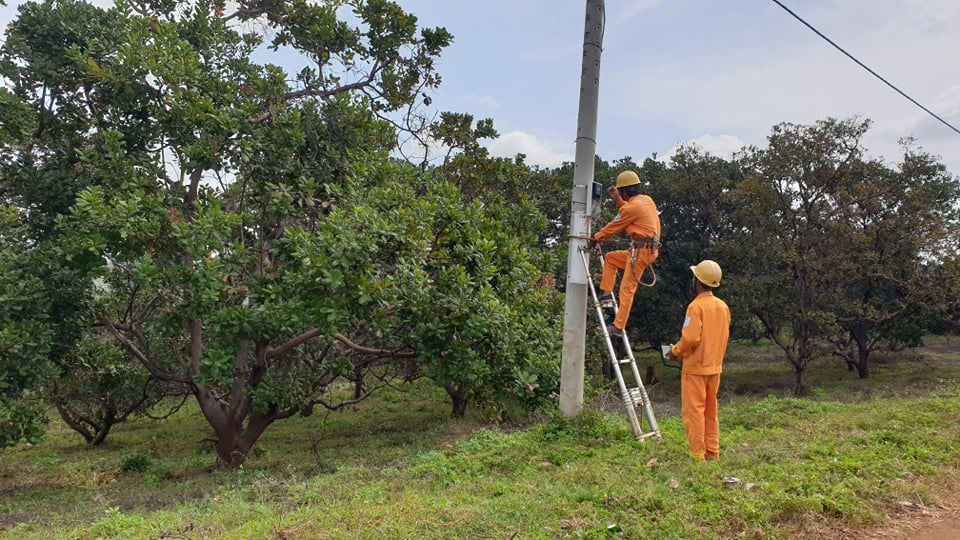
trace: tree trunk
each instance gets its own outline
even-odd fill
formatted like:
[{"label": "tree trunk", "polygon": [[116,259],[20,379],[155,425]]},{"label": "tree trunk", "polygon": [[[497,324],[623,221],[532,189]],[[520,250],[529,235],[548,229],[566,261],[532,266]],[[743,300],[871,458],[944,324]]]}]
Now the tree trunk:
[{"label": "tree trunk", "polygon": [[452,402],[452,414],[457,417],[464,417],[468,402],[466,395],[467,391],[465,386],[448,384],[446,390]]},{"label": "tree trunk", "polygon": [[363,396],[365,390],[363,378],[363,370],[357,365],[354,370],[354,399],[360,399],[361,396]]},{"label": "tree trunk", "polygon": [[858,349],[858,353],[856,366],[860,380],[869,377],[868,361],[871,350],[865,339],[857,339]]},{"label": "tree trunk", "polygon": [[605,380],[615,380],[615,375],[612,364],[609,360],[604,360],[602,364],[602,374]]},{"label": "tree trunk", "polygon": [[801,364],[794,364],[795,386],[794,395],[798,397],[803,397],[808,395],[808,388],[806,378],[806,366]]},{"label": "tree trunk", "polygon": [[93,446],[97,446],[103,443],[108,435],[113,425],[105,424],[100,427],[95,436],[89,443]]},{"label": "tree trunk", "polygon": [[97,446],[103,443],[108,435],[112,427],[116,422],[115,408],[112,406],[108,406],[103,419],[99,426],[98,425],[96,434],[91,441],[87,441],[93,446]]},{"label": "tree trunk", "polygon": [[243,418],[236,419],[235,407],[222,403],[205,387],[197,386],[194,393],[202,412],[215,433],[217,458],[216,463],[217,468],[236,468],[241,465],[250,449],[243,441]]},{"label": "tree trunk", "polygon": [[263,433],[278,417],[272,413],[275,409],[271,408],[271,413],[251,416],[245,428],[241,422],[228,422],[226,429],[219,430],[215,429],[217,438],[216,448],[217,452],[216,467],[227,469],[236,469],[243,464],[250,451]]},{"label": "tree trunk", "polygon": [[194,394],[206,419],[215,432],[217,457],[216,464],[217,468],[234,469],[242,465],[254,445],[263,433],[274,421],[288,417],[299,412],[299,407],[284,411],[279,411],[277,406],[272,404],[264,414],[249,414],[250,408],[241,403],[226,403],[217,399],[209,389],[199,385],[194,389]]},{"label": "tree trunk", "polygon": [[94,434],[90,432],[87,428],[75,419],[71,411],[60,401],[55,402],[55,406],[62,420],[72,429],[81,435],[87,444],[91,444],[94,438]]},{"label": "tree trunk", "polygon": [[811,338],[809,332],[805,331],[802,335],[795,336],[794,341],[796,354],[794,358],[795,380],[795,395],[799,397],[807,396],[809,391],[806,375],[807,369],[810,364],[814,351],[813,351]]},{"label": "tree trunk", "polygon": [[861,379],[865,379],[869,377],[869,370],[868,366],[865,362],[863,363],[859,363],[856,365],[859,378]]}]

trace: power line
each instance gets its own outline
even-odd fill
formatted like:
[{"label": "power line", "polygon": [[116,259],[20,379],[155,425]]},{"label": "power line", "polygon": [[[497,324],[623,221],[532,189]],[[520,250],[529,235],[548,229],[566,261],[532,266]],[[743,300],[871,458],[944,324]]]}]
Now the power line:
[{"label": "power line", "polygon": [[882,82],[910,101],[918,107],[933,117],[958,134],[960,134],[960,130],[904,92],[888,81],[873,70],[837,44],[817,29],[778,0],[771,0],[819,36]]}]

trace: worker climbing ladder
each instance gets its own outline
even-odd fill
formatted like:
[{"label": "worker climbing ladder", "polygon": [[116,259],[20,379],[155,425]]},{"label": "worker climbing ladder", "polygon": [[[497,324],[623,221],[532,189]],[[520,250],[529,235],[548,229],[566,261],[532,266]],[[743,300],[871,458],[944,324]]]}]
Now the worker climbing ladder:
[{"label": "worker climbing ladder", "polygon": [[[608,330],[603,314],[603,306],[599,301],[597,292],[589,272],[589,266],[586,250],[581,249],[580,253],[588,279],[587,281],[590,294],[594,303],[613,371],[616,377],[621,394],[621,399],[627,411],[627,415],[637,440],[643,440],[651,436],[660,439],[661,435],[655,417],[650,400],[643,384],[626,331],[620,337],[619,350]],[[638,409],[642,409],[649,425],[649,431],[644,432],[638,415]],[[629,366],[630,373],[636,386],[628,386],[623,373],[623,366]],[[618,308],[615,298],[612,303],[615,315]],[[601,266],[603,261],[601,256]]]}]

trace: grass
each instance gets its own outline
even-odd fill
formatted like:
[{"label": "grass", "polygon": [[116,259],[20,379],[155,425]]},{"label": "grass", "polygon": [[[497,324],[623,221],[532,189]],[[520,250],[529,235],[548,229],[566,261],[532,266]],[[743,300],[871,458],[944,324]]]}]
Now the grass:
[{"label": "grass", "polygon": [[[594,380],[587,411],[576,419],[547,418],[495,425],[478,413],[466,419],[451,419],[445,394],[422,383],[405,392],[391,391],[348,410],[279,422],[267,431],[243,469],[231,472],[212,471],[211,433],[193,407],[163,422],[143,420],[120,425],[102,448],[87,448],[80,438],[54,422],[44,443],[0,451],[0,538],[526,538],[824,538],[882,527],[906,507],[936,504],[960,487],[960,340],[940,338],[921,351],[877,358],[869,379],[860,380],[836,361],[823,360],[810,368],[811,398],[791,398],[793,374],[770,347],[737,345],[731,349],[721,385],[721,459],[701,465],[689,461],[678,413],[679,375],[674,369],[658,368],[660,382],[650,388],[664,440],[636,443],[616,399]],[[741,483],[725,488],[723,477],[736,477]],[[641,357],[640,364],[654,364],[654,359]]]}]

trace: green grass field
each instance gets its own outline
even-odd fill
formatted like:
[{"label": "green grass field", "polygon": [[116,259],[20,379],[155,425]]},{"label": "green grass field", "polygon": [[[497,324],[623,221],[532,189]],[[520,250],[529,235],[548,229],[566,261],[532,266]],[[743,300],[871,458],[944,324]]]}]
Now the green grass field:
[{"label": "green grass field", "polygon": [[[88,449],[80,438],[54,420],[43,443],[0,450],[0,538],[276,538],[830,538],[883,528],[896,516],[955,497],[960,480],[960,339],[930,338],[927,348],[877,357],[870,378],[862,381],[835,360],[823,360],[810,368],[811,397],[791,398],[793,374],[772,348],[738,344],[731,348],[721,385],[721,459],[701,465],[688,460],[679,414],[679,372],[659,366],[659,382],[649,388],[664,437],[661,441],[636,442],[615,396],[593,378],[586,412],[573,421],[550,417],[514,418],[497,425],[475,410],[465,419],[451,419],[445,395],[422,382],[403,391],[390,390],[351,409],[280,422],[268,430],[241,471],[212,471],[211,433],[192,405],[166,421],[139,420],[118,426],[103,447]],[[656,359],[640,355],[640,365],[657,364]],[[724,477],[735,477],[741,482],[725,488]]]}]

